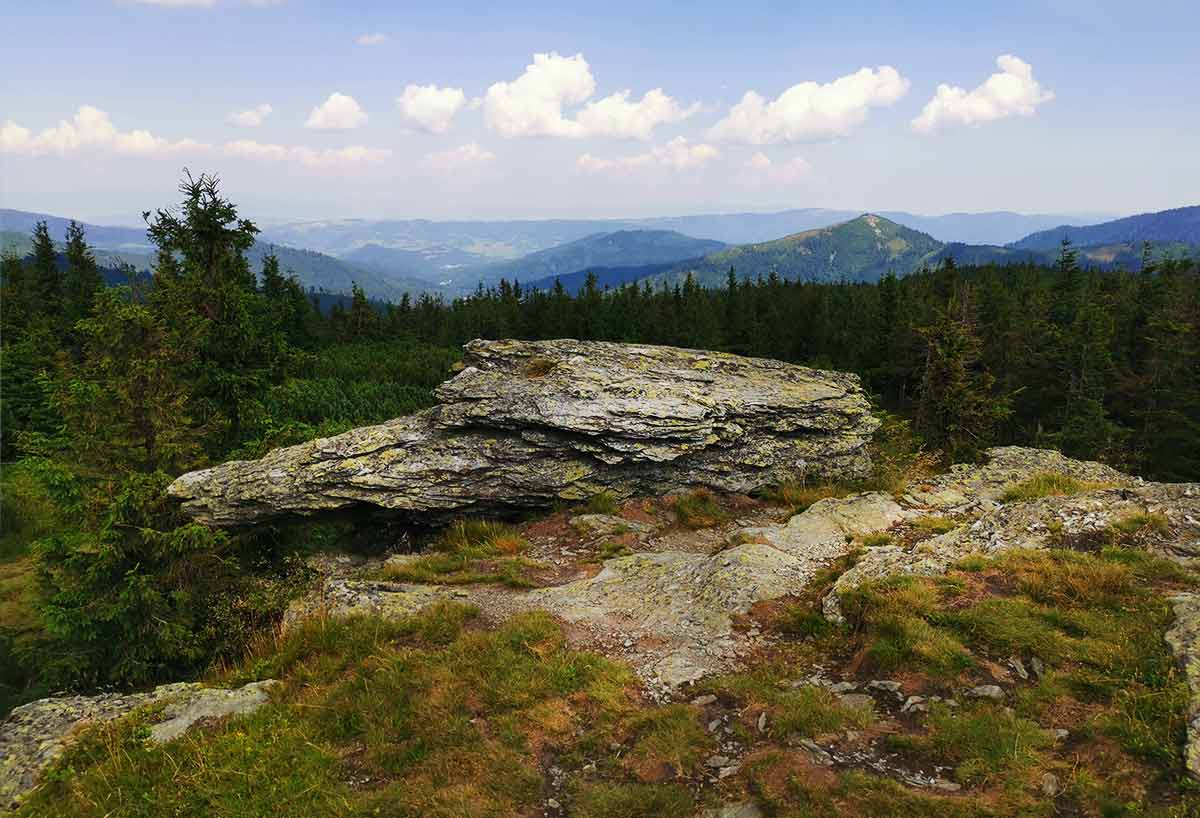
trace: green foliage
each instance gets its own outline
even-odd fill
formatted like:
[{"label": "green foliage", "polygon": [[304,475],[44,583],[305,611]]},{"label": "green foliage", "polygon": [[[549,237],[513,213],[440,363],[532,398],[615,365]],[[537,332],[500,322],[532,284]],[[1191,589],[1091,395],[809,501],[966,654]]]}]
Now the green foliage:
[{"label": "green foliage", "polygon": [[254,631],[275,620],[292,595],[304,585],[296,582],[298,567],[286,568],[275,574],[256,575],[229,535],[181,520],[175,507],[162,493],[170,479],[158,472],[132,475],[109,486],[113,498],[94,528],[66,528],[36,543],[40,580],[44,588],[40,611],[46,632],[38,661],[46,679],[58,685],[140,684],[195,672],[214,656],[239,652]]},{"label": "green foliage", "polygon": [[79,481],[74,473],[61,464],[45,458],[27,458],[5,466],[0,477],[0,561],[24,554],[32,541],[50,534],[60,528],[71,516],[80,512],[81,498]]}]

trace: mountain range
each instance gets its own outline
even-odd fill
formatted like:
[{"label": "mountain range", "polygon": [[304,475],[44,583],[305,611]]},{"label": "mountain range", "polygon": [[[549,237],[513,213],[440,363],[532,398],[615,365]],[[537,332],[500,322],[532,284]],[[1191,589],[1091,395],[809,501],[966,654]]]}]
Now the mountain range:
[{"label": "mountain range", "polygon": [[[689,272],[704,286],[723,286],[731,267],[739,278],[777,273],[783,278],[820,281],[873,281],[890,271],[903,275],[953,256],[961,264],[1053,262],[1063,236],[1071,237],[1083,261],[1099,267],[1139,266],[1142,240],[1153,241],[1157,253],[1181,253],[1200,245],[1200,206],[1196,206],[1134,216],[1082,227],[1064,225],[1041,229],[1003,245],[945,240],[892,218],[893,212],[845,216],[845,211],[809,209],[767,214],[732,214],[621,221],[556,220],[493,222],[364,222],[353,220],[276,226],[265,232],[248,255],[255,270],[266,253],[275,252],[283,269],[293,271],[306,288],[344,294],[356,282],[374,299],[397,301],[404,292],[461,295],[504,278],[547,290],[557,280],[572,293],[581,287],[590,271],[606,287],[633,281],[680,282]],[[84,225],[100,262],[114,269],[123,261],[147,270],[154,256],[143,229]],[[22,254],[28,252],[30,231],[37,220],[46,220],[53,236],[65,233],[67,219],[24,211],[0,210],[0,245]],[[947,229],[957,221],[971,230],[1008,231],[1023,221],[1053,218],[993,213],[920,217]],[[754,235],[800,224],[804,229],[770,233],[766,240],[731,242],[684,233],[678,226],[728,237]],[[553,245],[507,259],[516,249],[554,241]],[[616,224],[649,225],[596,232],[592,228]],[[389,243],[398,241],[413,245],[406,248]]]},{"label": "mountain range", "polygon": [[1144,242],[1200,245],[1200,206],[1190,206],[1151,213],[1141,214],[1087,226],[1059,225],[1053,228],[1033,233],[1008,245],[1017,249],[1053,250],[1058,248],[1062,239],[1067,238],[1078,246],[1117,245],[1125,244],[1139,246]]},{"label": "mountain range", "polygon": [[[386,273],[312,250],[270,243],[259,240],[246,254],[253,270],[261,269],[263,255],[276,254],[282,270],[296,276],[305,288],[347,294],[355,282],[375,298],[398,301],[405,292],[441,291],[427,280],[403,274]],[[144,229],[95,225],[81,222],[99,263],[110,269],[129,264],[139,271],[151,268],[156,250],[148,241]],[[58,241],[64,236],[70,220],[59,216],[0,208],[0,248],[23,255],[29,252],[33,227],[39,221],[45,221],[51,237]]]},{"label": "mountain range", "polygon": [[[388,260],[398,268],[436,280],[461,266],[475,266],[498,260],[511,260],[597,234],[633,230],[667,230],[727,244],[759,243],[853,219],[863,211],[805,208],[766,213],[729,213],[631,219],[585,220],[564,219],[481,221],[379,220],[350,219],[278,223],[264,228],[263,240],[290,246],[305,247],[349,260],[364,246],[381,258],[380,249],[407,252]],[[948,242],[1002,244],[1071,221],[1093,222],[1112,217],[1108,214],[1022,214],[1005,211],[927,216],[898,211],[878,211],[878,215]],[[438,257],[463,253],[447,263]],[[424,258],[433,269],[420,273]]]}]

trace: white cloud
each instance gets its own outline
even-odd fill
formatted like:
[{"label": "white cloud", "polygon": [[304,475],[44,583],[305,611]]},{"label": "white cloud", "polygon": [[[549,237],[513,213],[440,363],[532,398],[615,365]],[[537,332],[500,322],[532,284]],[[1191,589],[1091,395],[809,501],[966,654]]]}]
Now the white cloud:
[{"label": "white cloud", "polygon": [[239,127],[256,127],[260,126],[268,115],[272,113],[272,105],[264,103],[247,110],[230,114],[226,119],[226,123]]},{"label": "white cloud", "polygon": [[404,118],[421,129],[434,134],[441,134],[447,131],[453,118],[466,104],[466,97],[462,89],[446,87],[442,88],[432,84],[424,86],[408,84],[396,101]]},{"label": "white cloud", "polygon": [[567,58],[553,53],[534,54],[534,60],[520,77],[511,82],[496,82],[487,89],[484,106],[486,122],[492,130],[506,137],[531,136],[582,136],[582,125],[563,117],[563,106],[580,104],[589,98],[595,90],[595,83],[588,65],[581,53]]},{"label": "white cloud", "polygon": [[944,83],[939,85],[934,96],[924,107],[920,115],[911,121],[912,129],[917,133],[930,134],[942,127],[956,125],[975,125],[1004,118],[1013,115],[1032,116],[1037,106],[1055,99],[1055,93],[1043,88],[1034,77],[1031,65],[1012,55],[1001,55],[996,61],[1000,71],[991,75],[986,81],[971,91]]},{"label": "white cloud", "polygon": [[[598,100],[588,102],[595,91],[596,83],[589,66],[581,53],[567,58],[554,52],[537,54],[521,76],[511,82],[497,82],[489,87],[483,102],[486,123],[490,129],[504,137],[536,136],[633,138],[647,140],[658,125],[682,120],[699,110],[699,105],[684,107],[658,87],[649,91],[639,100],[632,100],[632,91],[624,90]],[[573,118],[564,110],[587,102],[586,106]]]},{"label": "white cloud", "polygon": [[482,164],[493,161],[496,157],[492,152],[481,148],[478,144],[472,142],[446,151],[428,154],[423,160],[423,164],[427,167],[440,172],[448,172],[475,165]]},{"label": "white cloud", "polygon": [[119,132],[107,113],[93,106],[81,105],[71,121],[61,120],[56,126],[45,129],[36,135],[9,119],[0,128],[0,150],[7,153],[17,153],[35,156],[49,154],[64,155],[87,149],[108,151],[122,154],[146,156],[159,155],[208,149],[207,145],[192,139],[184,139],[173,142],[155,135],[144,129]]},{"label": "white cloud", "polygon": [[637,102],[630,102],[631,90],[625,90],[588,104],[577,116],[577,121],[588,136],[603,136],[649,140],[656,126],[685,119],[700,110],[699,102],[685,108],[658,88],[649,91]]},{"label": "white cloud", "polygon": [[387,41],[387,37],[385,34],[376,32],[363,34],[356,38],[357,45],[366,46],[372,46],[379,45]]},{"label": "white cloud", "polygon": [[313,108],[308,119],[305,123],[306,128],[321,130],[348,130],[356,128],[365,123],[368,117],[354,98],[339,92],[333,92],[322,105]]},{"label": "white cloud", "polygon": [[745,164],[751,173],[750,177],[752,181],[766,182],[774,184],[785,184],[794,183],[808,176],[811,171],[811,164],[802,157],[798,156],[781,163],[773,162],[764,152],[758,151]]},{"label": "white cloud", "polygon": [[865,120],[871,107],[892,105],[905,95],[911,84],[892,66],[881,66],[875,69],[865,68],[825,84],[808,81],[792,86],[770,103],[754,90],[746,92],[741,101],[730,109],[729,113],[708,132],[711,139],[759,145],[828,139],[847,135]]},{"label": "white cloud", "polygon": [[287,146],[242,139],[226,142],[221,147],[222,153],[231,157],[273,161],[292,161],[311,167],[341,166],[384,161],[392,156],[392,150],[359,146],[351,146],[335,149],[316,149],[305,146]]},{"label": "white cloud", "polygon": [[643,153],[623,157],[611,158],[596,157],[589,153],[582,154],[576,161],[576,166],[584,171],[598,172],[614,170],[619,171],[650,167],[664,167],[676,170],[684,170],[699,167],[719,156],[719,151],[713,146],[702,143],[694,144],[681,135],[663,145],[654,147]]}]

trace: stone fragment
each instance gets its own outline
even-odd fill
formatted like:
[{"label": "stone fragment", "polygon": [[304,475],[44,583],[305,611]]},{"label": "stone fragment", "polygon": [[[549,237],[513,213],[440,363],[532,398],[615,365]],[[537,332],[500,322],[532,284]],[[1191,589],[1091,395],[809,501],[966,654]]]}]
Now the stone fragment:
[{"label": "stone fragment", "polygon": [[1200,780],[1200,594],[1189,593],[1176,595],[1171,599],[1176,620],[1164,636],[1187,679],[1191,693],[1187,724],[1187,740],[1184,755],[1186,770],[1193,779]]},{"label": "stone fragment", "polygon": [[993,701],[1003,701],[1005,697],[1005,693],[1000,686],[993,684],[986,684],[977,686],[967,691],[966,695],[971,698],[992,700]]},{"label": "stone fragment", "polygon": [[724,805],[705,810],[702,814],[703,818],[764,818],[764,814],[757,804],[751,801],[744,801]]}]

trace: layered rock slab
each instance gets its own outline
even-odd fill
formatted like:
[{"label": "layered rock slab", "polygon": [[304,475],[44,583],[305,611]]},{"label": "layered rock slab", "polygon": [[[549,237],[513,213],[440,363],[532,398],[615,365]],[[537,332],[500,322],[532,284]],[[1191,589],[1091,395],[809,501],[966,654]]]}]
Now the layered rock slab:
[{"label": "layered rock slab", "polygon": [[362,506],[422,521],[453,512],[505,512],[583,498],[604,490],[620,496],[660,493],[683,486],[705,486],[722,491],[749,492],[800,474],[845,478],[861,477],[870,467],[865,447],[877,425],[857,376],[726,354],[644,345],[560,340],[556,341],[474,341],[466,345],[462,372],[436,390],[439,405],[414,415],[276,451],[257,461],[234,461],[179,477],[168,489],[192,518],[214,525],[254,524],[274,518]]}]

